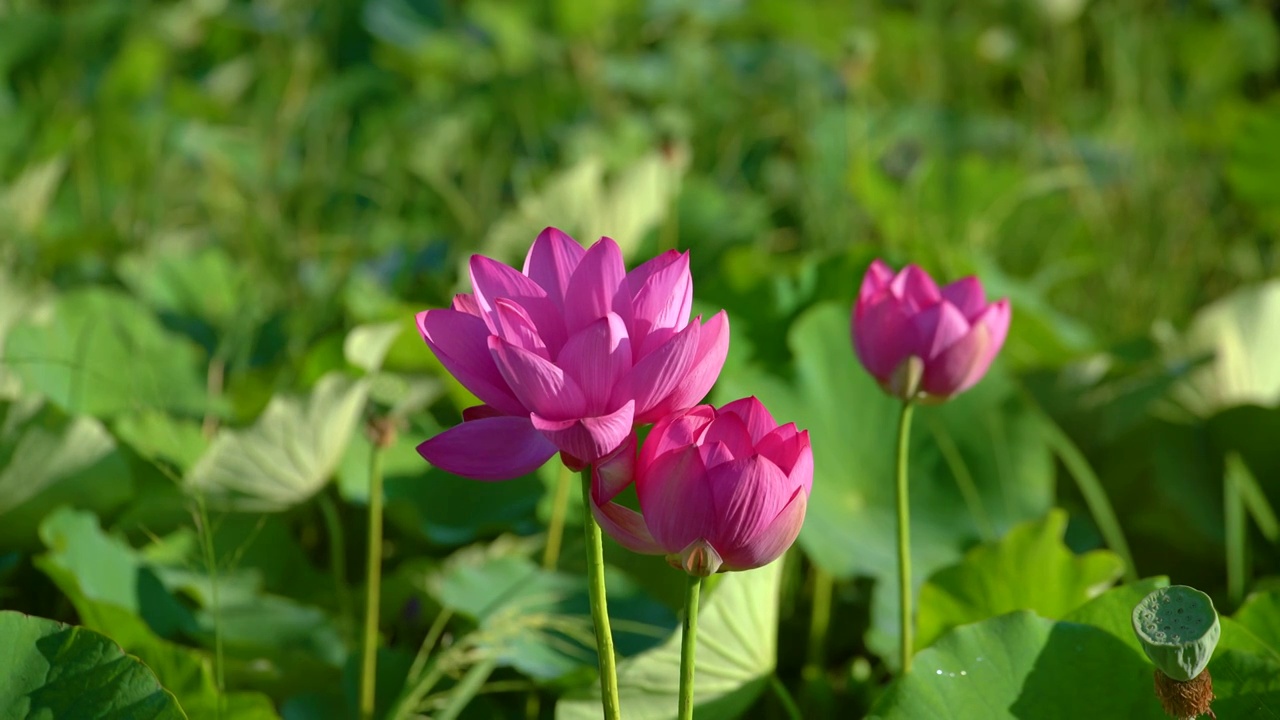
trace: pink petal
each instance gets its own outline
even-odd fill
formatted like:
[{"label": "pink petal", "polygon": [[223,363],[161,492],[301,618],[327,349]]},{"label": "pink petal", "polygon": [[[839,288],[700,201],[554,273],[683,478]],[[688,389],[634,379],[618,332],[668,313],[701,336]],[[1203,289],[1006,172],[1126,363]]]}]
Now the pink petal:
[{"label": "pink petal", "polygon": [[699,446],[704,465],[710,470],[726,462],[752,455],[754,451],[750,431],[742,418],[737,415],[721,411],[705,430]]},{"label": "pink petal", "polygon": [[755,396],[751,396],[733,401],[721,407],[718,413],[723,414],[730,413],[742,418],[749,430],[752,443],[758,443],[764,436],[777,428],[777,423],[764,405]]},{"label": "pink petal", "polygon": [[598,502],[603,503],[610,501],[635,480],[638,438],[633,430],[616,450],[593,465],[593,495]]},{"label": "pink petal", "polygon": [[472,255],[470,268],[476,302],[491,331],[496,334],[498,329],[497,319],[494,315],[497,298],[506,298],[521,306],[534,324],[547,347],[554,353],[563,342],[565,336],[564,323],[559,310],[547,295],[545,290],[532,280],[514,269],[484,256]]},{"label": "pink petal", "polygon": [[629,288],[632,295],[634,336],[643,338],[656,327],[673,328],[683,327],[688,321],[692,300],[692,280],[689,270],[689,254],[669,251],[642,265],[627,276]]},{"label": "pink petal", "polygon": [[898,273],[890,284],[890,291],[893,295],[901,300],[909,313],[914,313],[935,304],[941,299],[941,295],[936,285],[930,276],[918,266],[909,265]]},{"label": "pink petal", "polygon": [[[993,304],[977,319],[969,336],[942,357],[936,358],[935,363],[955,363],[956,367],[942,366],[948,368],[937,372],[944,376],[935,381],[939,390],[945,390],[954,381],[954,387],[949,393],[930,390],[934,382],[930,375],[930,368],[926,366],[924,389],[931,394],[947,396],[966,391],[983,378],[1005,341],[1010,320],[1010,309],[1007,299]],[[964,372],[964,358],[965,354],[973,354],[974,358],[964,377],[956,382],[955,373]]]},{"label": "pink petal", "polygon": [[547,349],[538,333],[537,328],[523,307],[512,301],[504,298],[500,298],[495,301],[496,334],[511,344],[534,353],[542,358],[549,358]]},{"label": "pink petal", "polygon": [[802,488],[807,495],[812,489],[814,469],[814,458],[809,437],[808,430],[801,432],[798,438],[801,444],[801,448],[793,466],[788,473],[789,480]]},{"label": "pink petal", "polygon": [[[625,323],[617,314],[610,312],[604,317],[588,325],[569,338],[557,357],[557,365],[565,370],[583,392],[586,403],[585,414],[593,415],[605,412],[611,400],[617,393],[632,366],[631,344]],[[623,397],[631,394],[623,388]]]},{"label": "pink petal", "polygon": [[540,233],[527,254],[524,266],[524,274],[542,287],[558,308],[563,308],[565,294],[569,279],[586,252],[579,243],[565,233],[554,227],[547,227]]},{"label": "pink petal", "polygon": [[716,416],[715,410],[709,405],[698,405],[684,412],[663,416],[652,428],[642,447],[639,461],[642,466],[652,465],[658,457],[674,450],[696,445],[700,440],[706,428]]},{"label": "pink petal", "polygon": [[479,480],[505,480],[520,477],[536,470],[555,454],[556,448],[542,434],[535,430],[527,417],[504,416],[464,422],[418,445],[417,450],[421,456],[434,466],[453,474]]},{"label": "pink petal", "polygon": [[672,249],[663,252],[639,265],[627,274],[628,285],[633,297],[637,294],[642,286],[655,274],[669,267],[678,261],[682,256],[687,258],[688,253]]},{"label": "pink petal", "polygon": [[779,468],[767,459],[757,455],[738,458],[707,470],[707,483],[711,489],[715,512],[715,530],[709,539],[723,555],[745,545],[763,531],[782,509],[796,488]]},{"label": "pink petal", "polygon": [[1000,350],[1005,342],[1011,321],[1011,308],[1008,299],[1002,299],[989,306],[986,311],[975,318],[974,323],[985,325],[991,333],[990,344],[988,350],[989,355],[985,360],[982,372]]},{"label": "pink petal", "polygon": [[[662,327],[654,327],[644,336],[633,336],[633,341],[639,345],[634,351],[637,358],[645,357],[655,352],[659,348],[669,342],[677,333],[677,329]],[[691,325],[696,323],[688,323]]]},{"label": "pink petal", "polygon": [[985,355],[992,335],[985,325],[980,325],[956,342],[939,355],[926,363],[921,388],[926,394],[942,398],[949,397],[969,388],[980,378],[980,374],[974,372]]},{"label": "pink petal", "polygon": [[787,475],[793,475],[796,464],[801,455],[802,451],[809,449],[809,439],[807,431],[803,432],[798,431],[794,423],[789,423],[768,434],[756,444],[755,452],[767,458],[776,465]]},{"label": "pink petal", "polygon": [[476,302],[482,311],[486,313],[493,311],[494,303],[498,298],[506,298],[518,301],[531,298],[547,298],[546,291],[534,281],[512,268],[493,259],[479,255],[472,255],[469,265]]},{"label": "pink petal", "polygon": [[630,296],[626,282],[626,272],[621,251],[613,240],[606,237],[597,242],[588,249],[569,281],[565,295],[565,323],[568,334],[572,335],[593,322],[605,317],[610,312],[616,313],[629,325],[632,317]]},{"label": "pink petal", "polygon": [[654,539],[650,533],[641,514],[614,502],[598,503],[593,495],[591,506],[592,513],[604,532],[625,548],[637,553],[654,555],[665,553],[663,549]]},{"label": "pink petal", "polygon": [[[660,416],[692,407],[705,397],[717,380],[727,355],[729,343],[729,323],[725,311],[720,311],[700,328],[698,349],[692,366],[668,396],[656,405],[649,415]],[[701,322],[699,317],[693,322]]]},{"label": "pink petal", "polygon": [[582,392],[573,379],[565,374],[563,370],[543,357],[518,347],[496,336],[490,336],[488,342],[490,352],[503,378],[524,407],[546,418],[567,419],[580,417],[585,413],[586,403]]},{"label": "pink petal", "polygon": [[947,302],[941,302],[920,312],[910,320],[916,334],[913,344],[915,354],[922,358],[926,363],[969,334],[970,324],[965,316],[954,306]]},{"label": "pink petal", "polygon": [[881,382],[887,381],[897,366],[909,356],[920,351],[915,347],[916,333],[910,324],[910,319],[901,303],[897,299],[887,296],[880,301],[864,308],[862,315],[854,318],[852,330],[856,355],[869,374]]},{"label": "pink petal", "polygon": [[783,509],[772,522],[746,544],[728,550],[721,548],[723,564],[722,569],[728,571],[748,570],[766,565],[784,554],[796,539],[803,525],[808,499],[808,491],[804,489],[797,489]]},{"label": "pink petal", "polygon": [[660,402],[670,394],[691,369],[698,349],[701,327],[698,323],[689,323],[683,330],[666,343],[639,359],[624,382],[619,384],[614,393],[615,402],[623,392],[634,394],[637,410],[636,422],[641,425],[657,421],[663,415],[653,412]]},{"label": "pink petal", "polygon": [[985,309],[987,305],[983,288],[980,281],[975,277],[970,276],[956,281],[941,289],[942,298],[958,308],[966,318],[972,321]]},{"label": "pink petal", "polygon": [[880,260],[876,259],[872,262],[864,276],[860,289],[856,305],[862,307],[875,298],[884,294],[888,291],[888,287],[895,275],[892,269]]},{"label": "pink petal", "polygon": [[546,418],[535,412],[530,417],[532,424],[564,453],[586,464],[593,464],[606,457],[624,443],[632,430],[634,414],[634,402],[628,401],[625,405],[608,415],[558,420]]},{"label": "pink petal", "polygon": [[439,309],[419,312],[416,319],[419,330],[426,343],[447,371],[452,375],[468,390],[486,404],[496,408],[506,415],[524,415],[528,412],[511,390],[495,364],[488,348],[489,330],[480,318],[460,311]]},{"label": "pink petal", "polygon": [[696,448],[691,447],[661,455],[651,467],[642,464],[635,484],[645,523],[657,544],[667,553],[679,552],[697,539],[707,537],[714,526],[714,506],[710,489],[707,484],[704,469]]},{"label": "pink petal", "polygon": [[461,293],[454,296],[451,309],[478,317],[482,316],[479,306],[473,294],[469,293]]}]

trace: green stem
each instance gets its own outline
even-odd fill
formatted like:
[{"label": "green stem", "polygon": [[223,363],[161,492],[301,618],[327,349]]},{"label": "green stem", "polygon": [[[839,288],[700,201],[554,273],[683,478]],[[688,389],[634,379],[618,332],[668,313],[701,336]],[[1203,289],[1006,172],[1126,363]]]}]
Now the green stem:
[{"label": "green stem", "polygon": [[783,706],[789,720],[803,720],[803,716],[797,703],[783,682],[774,673],[770,675],[770,685],[779,701]]},{"label": "green stem", "polygon": [[582,470],[581,479],[584,514],[583,524],[587,558],[588,590],[597,648],[604,720],[620,720],[620,705],[613,642],[608,614],[605,585],[602,532],[591,511],[591,488],[592,468],[588,466]]},{"label": "green stem", "polygon": [[552,510],[542,562],[543,569],[554,570],[557,566],[566,519],[570,487],[570,478],[571,474],[565,466],[561,465],[558,473],[553,501]]},{"label": "green stem", "polygon": [[910,550],[908,477],[907,469],[910,425],[914,405],[909,401],[904,401],[899,420],[896,462],[896,496],[900,613],[901,668],[904,675],[910,670],[913,646],[912,594]]},{"label": "green stem", "polygon": [[221,718],[225,694],[225,688],[223,638],[221,623],[221,609],[215,547],[212,528],[209,519],[208,509],[202,492],[197,491],[195,497],[202,538],[204,560],[210,583],[210,599],[213,618],[215,654],[214,661],[214,678],[218,696],[216,710],[216,717]]},{"label": "green stem", "polygon": [[1069,473],[1073,477],[1107,546],[1123,560],[1125,581],[1131,583],[1139,580],[1129,547],[1117,517],[1100,480],[1083,454],[1055,422],[1046,415],[1042,415],[1041,424],[1046,441],[1062,461]]},{"label": "green stem", "polygon": [[692,720],[694,705],[694,680],[697,618],[702,577],[687,575],[685,613],[682,631],[678,720]]},{"label": "green stem", "polygon": [[383,502],[382,475],[382,450],[376,442],[371,445],[369,476],[369,498],[368,559],[364,636],[359,704],[361,720],[370,720],[375,714],[376,658],[379,618],[381,566],[382,554],[382,506]]},{"label": "green stem", "polygon": [[831,574],[816,564],[813,567],[813,600],[806,665],[803,671],[805,677],[821,677],[825,664],[825,639],[829,628],[834,584]]},{"label": "green stem", "polygon": [[1239,607],[1245,593],[1247,568],[1246,563],[1247,525],[1246,525],[1244,496],[1241,491],[1238,474],[1232,471],[1232,456],[1228,456],[1227,469],[1224,478],[1224,504],[1227,586],[1229,600],[1234,607]]}]

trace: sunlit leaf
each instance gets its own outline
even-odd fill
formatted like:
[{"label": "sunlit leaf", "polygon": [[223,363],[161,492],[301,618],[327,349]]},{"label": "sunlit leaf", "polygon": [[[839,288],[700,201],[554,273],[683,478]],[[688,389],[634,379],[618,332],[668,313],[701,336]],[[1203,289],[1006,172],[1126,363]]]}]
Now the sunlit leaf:
[{"label": "sunlit leaf", "polygon": [[916,643],[917,648],[926,647],[948,630],[956,626],[1017,610],[1033,610],[1043,617],[1060,618],[1089,599],[1099,594],[1119,578],[1123,570],[1121,559],[1110,551],[1100,550],[1076,557],[1061,541],[1068,520],[1065,511],[1054,510],[1045,519],[1016,526],[998,542],[981,546],[967,553],[960,563],[943,569],[932,575],[920,590]]},{"label": "sunlit leaf", "polygon": [[1152,667],[1146,658],[1107,632],[1088,625],[1048,620],[1026,610],[956,628],[929,648],[916,654],[912,671],[898,680],[874,707],[869,717],[883,720],[929,718],[938,720],[982,718],[992,720],[1033,718],[1047,720],[1089,717],[1161,720],[1165,716],[1152,690]]},{"label": "sunlit leaf", "polygon": [[1239,405],[1273,406],[1280,403],[1280,364],[1273,361],[1280,349],[1280,281],[1272,281],[1261,285],[1241,289],[1202,309],[1195,316],[1184,340],[1174,351],[1182,357],[1191,358],[1212,352],[1214,360],[1192,374],[1179,389],[1179,395],[1188,406],[1205,416]]},{"label": "sunlit leaf", "polygon": [[0,714],[9,718],[82,718],[86,720],[178,720],[187,718],[174,697],[161,686],[154,673],[135,658],[128,656],[109,638],[87,629],[5,610],[0,612],[0,644],[7,649],[0,657]]},{"label": "sunlit leaf", "polygon": [[208,407],[200,353],[194,346],[165,329],[141,303],[121,293],[104,289],[88,289],[70,292],[60,297],[50,313],[28,317],[11,328],[5,344],[5,362],[19,375],[27,389],[40,392],[68,411],[103,417],[148,407],[201,415]]},{"label": "sunlit leaf", "polygon": [[334,474],[349,439],[358,426],[367,393],[367,382],[351,380],[339,374],[330,374],[319,381],[308,398],[274,397],[252,427],[241,430],[221,430],[206,453],[195,465],[185,480],[190,491],[204,493],[219,505],[246,511],[270,512],[284,510],[308,499],[322,488]]},{"label": "sunlit leaf", "polygon": [[536,193],[522,196],[517,210],[497,222],[484,242],[483,254],[508,260],[520,256],[541,230],[548,225],[553,225],[569,233],[584,245],[592,243],[602,236],[609,236],[618,242],[627,258],[632,259],[645,235],[665,217],[678,190],[683,168],[661,153],[653,153],[640,159],[621,172],[614,181],[606,186],[604,161],[598,157],[589,157],[553,176]]}]

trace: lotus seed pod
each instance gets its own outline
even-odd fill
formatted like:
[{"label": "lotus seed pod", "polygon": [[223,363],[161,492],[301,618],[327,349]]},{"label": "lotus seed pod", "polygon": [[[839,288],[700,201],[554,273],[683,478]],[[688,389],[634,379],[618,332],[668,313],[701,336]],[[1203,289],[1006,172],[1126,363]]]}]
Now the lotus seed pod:
[{"label": "lotus seed pod", "polygon": [[1211,600],[1206,594],[1187,586],[1176,585],[1152,591],[1134,609],[1132,615],[1133,628],[1146,654],[1161,672],[1174,680],[1185,682],[1197,677],[1207,666],[1220,636],[1220,624]]}]

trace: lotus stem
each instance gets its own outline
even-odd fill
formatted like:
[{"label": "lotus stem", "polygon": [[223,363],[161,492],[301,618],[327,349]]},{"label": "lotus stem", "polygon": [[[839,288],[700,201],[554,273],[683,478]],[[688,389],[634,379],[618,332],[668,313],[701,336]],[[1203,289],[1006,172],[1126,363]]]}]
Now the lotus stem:
[{"label": "lotus stem", "polygon": [[908,464],[909,437],[913,406],[912,402],[904,401],[899,419],[896,461],[896,497],[900,614],[901,668],[904,675],[910,670],[913,649],[912,594],[909,519]]},{"label": "lotus stem", "polygon": [[697,618],[702,577],[690,574],[687,578],[685,612],[682,630],[678,720],[692,720],[694,705],[694,684]]},{"label": "lotus stem", "polygon": [[620,704],[613,641],[607,607],[602,538],[602,531],[591,511],[591,494],[592,468],[588,464],[581,472],[582,495],[584,511],[583,522],[587,559],[588,589],[598,656],[603,711],[605,720],[620,720]]}]

